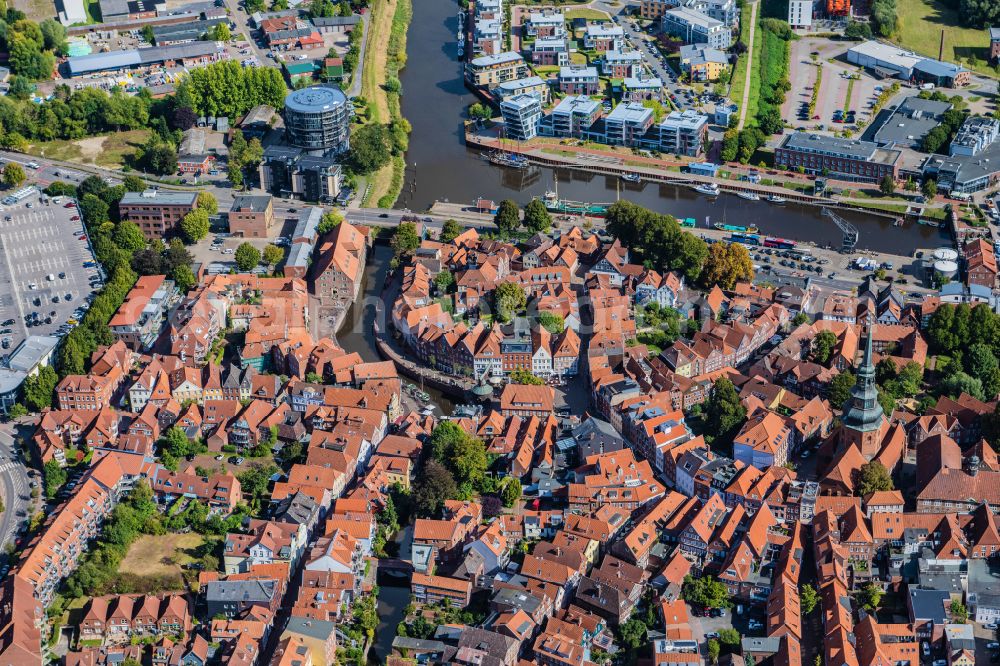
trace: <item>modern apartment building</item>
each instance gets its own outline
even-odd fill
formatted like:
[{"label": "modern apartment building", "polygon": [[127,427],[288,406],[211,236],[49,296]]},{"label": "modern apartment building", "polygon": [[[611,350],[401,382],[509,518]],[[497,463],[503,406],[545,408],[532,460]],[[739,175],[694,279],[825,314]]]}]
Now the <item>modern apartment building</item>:
[{"label": "modern apartment building", "polygon": [[634,75],[641,66],[643,59],[642,54],[638,51],[627,51],[613,50],[605,53],[602,65],[602,71],[604,75],[616,78],[623,78]]},{"label": "modern apartment building", "polygon": [[278,196],[299,198],[308,201],[331,202],[340,194],[342,184],[342,169],[334,153],[314,154],[295,147],[280,145],[272,145],[265,148],[263,159],[259,167],[259,175],[262,189]]},{"label": "modern apartment building", "polygon": [[704,114],[689,109],[682,112],[673,111],[656,126],[659,133],[660,151],[694,157],[701,153],[704,140],[708,127],[708,117]]},{"label": "modern apartment building", "polygon": [[588,96],[597,94],[600,89],[600,81],[598,72],[596,67],[573,65],[560,68],[558,79],[559,92],[568,95],[581,95]]},{"label": "modern apartment building", "polygon": [[687,44],[706,44],[713,48],[721,50],[729,48],[732,43],[731,29],[722,22],[702,12],[685,7],[678,7],[665,11],[661,20],[663,32],[680,38]]},{"label": "modern apartment building", "polygon": [[605,119],[606,142],[613,145],[637,146],[642,138],[653,124],[654,115],[652,110],[636,102],[627,102],[618,104]]},{"label": "modern apartment building", "polygon": [[538,11],[534,11],[530,13],[527,20],[524,25],[527,35],[535,38],[562,37],[566,35],[565,22],[565,17],[562,11],[548,8]]},{"label": "modern apartment building", "polygon": [[706,82],[716,81],[726,69],[729,63],[728,55],[717,49],[698,44],[683,45],[680,50],[680,63],[681,71],[689,74],[693,81]]},{"label": "modern apartment building", "polygon": [[178,293],[173,281],[167,279],[162,275],[152,275],[139,278],[109,323],[112,333],[134,351],[139,352],[148,350],[155,342],[165,324],[168,310],[177,299]]},{"label": "modern apartment building", "polygon": [[509,81],[500,84],[491,90],[492,93],[502,100],[507,98],[525,94],[529,95],[533,95],[539,98],[543,104],[547,104],[549,100],[550,92],[548,83],[540,77],[536,76],[531,76],[526,78]]},{"label": "modern apartment building", "polygon": [[506,138],[519,141],[529,140],[537,136],[539,123],[542,116],[541,102],[537,96],[523,94],[505,99],[499,107],[504,120]]},{"label": "modern apartment building", "polygon": [[789,0],[788,13],[788,23],[793,28],[806,28],[810,27],[812,23],[813,7],[813,0]]},{"label": "modern apartment building", "polygon": [[602,107],[600,103],[585,96],[581,95],[563,98],[547,117],[547,126],[553,136],[566,137],[580,137],[589,130],[601,115]]},{"label": "modern apartment building", "polygon": [[519,54],[512,52],[504,52],[495,55],[483,56],[472,59],[466,66],[466,78],[474,85],[478,87],[491,87],[507,81],[525,78],[531,74],[525,61]]},{"label": "modern apartment building", "polygon": [[197,192],[167,192],[154,189],[148,189],[140,193],[127,191],[119,203],[119,212],[121,220],[129,220],[138,225],[147,239],[161,238],[173,232],[185,215],[194,210],[197,198]]},{"label": "modern apartment building", "polygon": [[534,42],[532,52],[532,62],[537,65],[550,66],[565,66],[569,64],[569,48],[565,38],[539,38]]},{"label": "modern apartment building", "polygon": [[604,52],[612,50],[620,50],[624,43],[624,30],[621,26],[611,23],[588,24],[584,36],[584,45],[586,49],[600,52]]}]

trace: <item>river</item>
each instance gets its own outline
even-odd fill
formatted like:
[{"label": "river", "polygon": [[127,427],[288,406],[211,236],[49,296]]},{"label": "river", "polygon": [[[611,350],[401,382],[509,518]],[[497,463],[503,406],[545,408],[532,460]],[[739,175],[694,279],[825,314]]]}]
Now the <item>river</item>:
[{"label": "river", "polygon": [[[615,201],[619,179],[585,172],[534,167],[521,171],[491,165],[480,158],[479,152],[464,146],[462,124],[465,109],[477,99],[464,87],[461,63],[456,59],[457,3],[453,0],[421,0],[416,5],[407,40],[408,62],[401,74],[403,114],[412,125],[404,187],[396,207],[425,211],[435,200],[470,203],[480,196],[496,200],[510,198],[522,204],[554,187],[557,179],[560,197],[593,202]],[[814,206],[750,202],[728,194],[712,200],[683,187],[645,183],[626,186],[619,195],[649,208],[683,218],[694,217],[702,227],[709,221],[759,226],[764,233],[840,247],[841,231]],[[841,213],[860,230],[858,247],[901,254],[951,243],[938,229],[913,225],[897,229],[886,219],[853,212]]]}]

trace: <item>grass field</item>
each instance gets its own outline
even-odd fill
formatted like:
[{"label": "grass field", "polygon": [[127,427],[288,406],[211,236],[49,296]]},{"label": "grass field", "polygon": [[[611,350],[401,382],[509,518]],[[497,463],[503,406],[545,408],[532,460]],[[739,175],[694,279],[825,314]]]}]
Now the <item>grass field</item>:
[{"label": "grass field", "polygon": [[610,16],[605,12],[598,10],[586,8],[579,9],[573,9],[565,11],[565,19],[570,20],[581,18],[591,20],[610,20]]},{"label": "grass field", "polygon": [[129,573],[141,576],[180,576],[182,572],[181,566],[197,560],[186,551],[195,549],[203,543],[203,537],[196,533],[191,532],[183,534],[146,535],[134,542],[125,558],[120,564],[119,571],[123,573]]},{"label": "grass field", "polygon": [[75,140],[57,140],[32,144],[28,148],[28,153],[57,160],[75,162],[111,168],[121,168],[138,147],[144,143],[151,132],[145,129],[129,131]]},{"label": "grass field", "polygon": [[939,0],[897,0],[898,12],[901,25],[900,35],[897,40],[902,46],[930,57],[937,58],[941,29],[945,30],[944,60],[960,63],[982,73],[996,76],[996,70],[987,64],[989,42],[988,31],[963,27],[955,10]]}]

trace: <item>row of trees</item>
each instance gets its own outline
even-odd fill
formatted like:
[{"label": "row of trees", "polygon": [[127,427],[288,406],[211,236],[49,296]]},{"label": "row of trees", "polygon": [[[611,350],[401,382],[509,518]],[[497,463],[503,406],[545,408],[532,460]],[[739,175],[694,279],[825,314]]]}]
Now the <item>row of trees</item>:
[{"label": "row of trees", "polygon": [[899,23],[898,12],[895,0],[873,0],[871,7],[871,20],[874,32],[879,36],[887,38],[892,36],[899,30]]},{"label": "row of trees", "polygon": [[[546,233],[551,229],[552,219],[542,200],[532,199],[524,208],[523,227],[533,233]],[[517,205],[513,200],[505,199],[499,205],[494,218],[494,222],[502,235],[509,238],[522,227],[522,220]]]},{"label": "row of trees", "polygon": [[715,243],[711,248],[697,236],[682,230],[676,219],[669,215],[657,213],[627,201],[620,201],[610,206],[606,214],[606,224],[608,232],[623,243],[630,251],[633,262],[639,262],[659,272],[676,271],[692,282],[699,281],[706,286],[718,285],[730,289],[736,282],[753,279],[753,265],[746,248],[738,244]]},{"label": "row of trees", "polygon": [[56,20],[49,18],[39,23],[29,20],[23,12],[9,7],[0,19],[0,47],[9,54],[8,62],[11,71],[16,77],[34,81],[51,79],[55,69],[56,55],[66,52],[66,29]]},{"label": "row of trees", "polygon": [[795,37],[786,21],[772,18],[765,18],[760,21],[760,27],[763,32],[760,59],[760,92],[758,102],[757,125],[765,135],[779,134],[784,128],[784,122],[781,115],[781,107],[785,100],[785,95],[792,88],[789,79],[790,42]]},{"label": "row of trees", "polygon": [[926,332],[927,338],[932,352],[946,356],[938,359],[938,366],[943,376],[936,384],[937,391],[953,397],[964,391],[977,398],[991,400],[1000,390],[1000,317],[985,304],[979,304],[972,308],[969,304],[951,305],[946,304],[939,307],[931,317]]},{"label": "row of trees", "polygon": [[1000,24],[1000,4],[993,0],[945,0],[945,3],[956,9],[961,21],[968,26],[983,29]]},{"label": "row of trees", "polygon": [[227,116],[234,119],[258,105],[264,104],[277,108],[281,108],[287,90],[280,71],[272,67],[242,67],[238,61],[226,60],[191,70],[178,87],[175,102],[178,107],[190,108],[200,115]]}]

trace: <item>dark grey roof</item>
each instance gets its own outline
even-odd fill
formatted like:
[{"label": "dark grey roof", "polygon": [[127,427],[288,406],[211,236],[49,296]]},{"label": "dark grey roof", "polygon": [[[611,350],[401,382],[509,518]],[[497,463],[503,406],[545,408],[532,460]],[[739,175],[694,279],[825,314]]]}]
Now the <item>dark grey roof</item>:
[{"label": "dark grey roof", "polygon": [[269,602],[276,592],[277,580],[240,580],[234,581],[226,580],[208,582],[205,586],[206,601],[231,602]]},{"label": "dark grey roof", "polygon": [[315,113],[329,110],[347,103],[347,97],[338,86],[321,84],[293,91],[285,98],[285,108],[302,113]]},{"label": "dark grey roof", "polygon": [[803,132],[793,132],[785,137],[780,147],[791,150],[797,150],[822,154],[831,154],[861,160],[870,160],[877,147],[874,143],[841,138]]},{"label": "dark grey roof", "polygon": [[228,19],[222,18],[216,18],[214,19],[202,20],[180,23],[171,25],[155,26],[152,28],[154,39],[157,43],[162,40],[175,40],[193,34],[196,38],[204,33],[211,27],[224,22],[228,23]]},{"label": "dark grey roof", "polygon": [[520,590],[508,588],[502,588],[495,593],[491,600],[492,604],[506,611],[508,610],[512,611],[518,609],[522,610],[529,615],[533,615],[541,604],[541,600],[525,590]]},{"label": "dark grey roof", "polygon": [[273,516],[276,521],[301,525],[309,525],[314,523],[319,513],[319,506],[311,496],[301,492],[297,492],[293,495],[286,496],[275,505]]},{"label": "dark grey roof", "polygon": [[234,200],[230,211],[248,210],[256,212],[260,212],[266,209],[272,200],[272,195],[237,195]]},{"label": "dark grey roof", "polygon": [[[914,589],[910,588],[909,593],[909,606],[911,614],[911,621],[929,620],[941,624],[948,622],[945,609],[950,600],[950,593],[943,590],[936,590]],[[970,592],[971,590],[971,569],[970,565]]]},{"label": "dark grey roof", "polygon": [[310,19],[313,25],[317,27],[333,26],[356,25],[361,21],[360,16],[352,14],[352,15],[344,17],[340,16],[334,17],[315,17]]},{"label": "dark grey roof", "polygon": [[885,145],[892,143],[903,146],[915,147],[927,133],[940,123],[942,115],[952,107],[950,103],[923,99],[914,96],[906,99],[895,108],[882,125],[874,134],[873,140],[876,144]]},{"label": "dark grey roof", "polygon": [[591,417],[573,429],[572,436],[578,448],[581,459],[591,455],[603,452],[611,452],[621,450],[624,446],[624,442],[610,423],[598,418]]},{"label": "dark grey roof", "polygon": [[447,648],[446,644],[440,641],[434,640],[419,639],[410,637],[396,636],[393,641],[392,646],[395,649],[400,649],[411,650],[417,652],[442,652]]},{"label": "dark grey roof", "polygon": [[976,594],[976,606],[981,607],[1000,607],[1000,566],[983,559],[970,559],[968,577],[968,594]]},{"label": "dark grey roof", "polygon": [[332,622],[317,619],[292,616],[289,620],[286,626],[285,631],[307,636],[324,641],[328,639],[331,633],[335,631],[336,625]]},{"label": "dark grey roof", "polygon": [[778,653],[781,641],[780,637],[746,637],[741,640],[741,645],[743,652]]},{"label": "dark grey roof", "polygon": [[99,2],[102,18],[106,21],[111,17],[125,15],[129,14],[129,4],[127,0],[100,0]]}]

